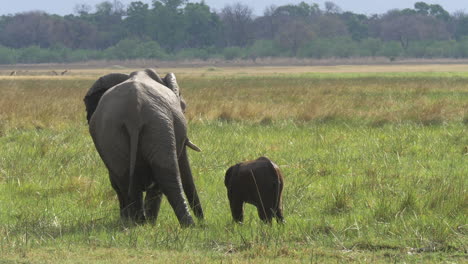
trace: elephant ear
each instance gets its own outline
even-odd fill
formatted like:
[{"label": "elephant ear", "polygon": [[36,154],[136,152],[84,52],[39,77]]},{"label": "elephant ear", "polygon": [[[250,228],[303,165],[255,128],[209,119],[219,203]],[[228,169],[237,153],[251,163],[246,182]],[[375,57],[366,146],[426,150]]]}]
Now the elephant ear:
[{"label": "elephant ear", "polygon": [[169,73],[165,76],[164,81],[165,85],[173,91],[176,95],[180,96],[180,88],[178,84],[174,73]]},{"label": "elephant ear", "polygon": [[101,77],[96,81],[88,91],[84,98],[84,102],[86,107],[87,115],[88,124],[103,94],[108,90],[114,86],[125,81],[130,77],[126,74],[117,73],[113,73]]},{"label": "elephant ear", "polygon": [[179,98],[181,107],[183,112],[185,113],[186,105],[186,103],[181,94],[179,85],[178,84],[174,73],[169,73],[165,76],[164,80],[165,86],[166,86],[174,92]]}]

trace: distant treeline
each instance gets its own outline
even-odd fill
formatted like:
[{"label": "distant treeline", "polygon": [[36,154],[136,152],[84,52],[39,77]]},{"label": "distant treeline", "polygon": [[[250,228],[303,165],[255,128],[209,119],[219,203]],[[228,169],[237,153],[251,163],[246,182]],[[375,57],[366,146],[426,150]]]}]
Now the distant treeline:
[{"label": "distant treeline", "polygon": [[239,58],[255,60],[260,57],[288,57],[311,58],[386,56],[391,59],[400,57],[427,58],[441,57],[468,58],[468,14],[461,11],[450,15],[441,5],[416,2],[413,9],[392,10],[380,15],[368,16],[345,11],[332,2],[326,2],[323,8],[316,4],[301,3],[296,5],[271,6],[266,8],[262,16],[254,16],[251,7],[239,3],[226,6],[217,13],[202,1],[198,3],[190,3],[185,0],[153,0],[151,5],[139,1],[131,2],[127,7],[118,0],[101,2],[94,8],[85,4],[76,5],[74,14],[61,16],[36,11],[0,16],[0,64],[55,62],[69,62],[105,59],[127,59],[148,58],[169,60],[174,59],[208,59],[214,57],[221,57],[229,60]]}]

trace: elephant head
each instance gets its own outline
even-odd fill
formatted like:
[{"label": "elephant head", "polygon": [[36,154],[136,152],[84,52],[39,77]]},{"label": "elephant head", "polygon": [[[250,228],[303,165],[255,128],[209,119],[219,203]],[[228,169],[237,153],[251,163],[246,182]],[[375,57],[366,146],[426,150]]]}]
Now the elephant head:
[{"label": "elephant head", "polygon": [[125,81],[130,77],[126,74],[116,73],[112,73],[107,75],[100,77],[92,86],[88,91],[84,98],[84,102],[86,107],[87,114],[87,118],[88,124],[92,116],[95,111],[98,104],[103,94],[112,87]]}]

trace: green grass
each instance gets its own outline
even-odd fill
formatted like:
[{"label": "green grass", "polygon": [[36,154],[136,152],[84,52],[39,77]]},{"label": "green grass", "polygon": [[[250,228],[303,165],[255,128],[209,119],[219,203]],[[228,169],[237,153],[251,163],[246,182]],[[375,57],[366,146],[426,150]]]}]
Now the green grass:
[{"label": "green grass", "polygon": [[[110,185],[106,170],[95,150],[87,130],[81,98],[91,82],[87,80],[64,80],[18,81],[11,86],[0,80],[1,105],[0,122],[0,262],[134,262],[206,263],[287,262],[361,262],[380,263],[397,262],[418,263],[463,262],[467,260],[467,214],[468,136],[466,119],[468,86],[464,78],[337,78],[331,76],[324,78],[261,77],[237,78],[181,78],[180,83],[189,105],[189,137],[204,151],[200,153],[190,152],[192,168],[207,219],[193,228],[181,229],[170,206],[165,199],[158,220],[154,225],[131,226],[120,221],[116,196]],[[256,158],[262,155],[268,156],[280,166],[285,177],[284,202],[285,225],[264,225],[259,220],[254,207],[247,205],[244,225],[232,224],[224,182],[224,173],[229,166],[243,160]],[[301,108],[312,101],[321,106],[329,103],[335,114],[327,117],[322,107],[317,107],[316,113],[304,119]],[[387,111],[386,119],[373,107],[391,99],[394,108],[406,111]],[[243,111],[226,107],[229,103],[242,105]],[[257,110],[252,105],[265,105],[265,110]],[[429,111],[434,105],[439,107],[436,113]],[[361,104],[354,103],[360,97]]]}]

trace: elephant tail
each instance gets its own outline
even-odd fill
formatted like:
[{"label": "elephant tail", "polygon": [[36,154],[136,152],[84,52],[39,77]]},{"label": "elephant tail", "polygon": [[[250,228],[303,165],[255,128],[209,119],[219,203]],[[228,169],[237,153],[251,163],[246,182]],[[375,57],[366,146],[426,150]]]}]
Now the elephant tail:
[{"label": "elephant tail", "polygon": [[125,124],[129,137],[130,143],[130,154],[129,175],[129,182],[128,193],[128,197],[132,197],[136,194],[135,177],[134,173],[135,173],[136,160],[137,156],[138,139],[139,135],[139,131],[134,127],[127,124]]}]

